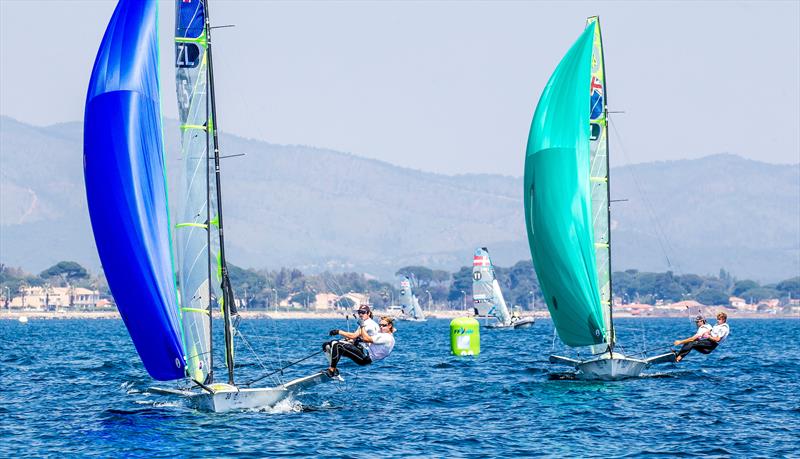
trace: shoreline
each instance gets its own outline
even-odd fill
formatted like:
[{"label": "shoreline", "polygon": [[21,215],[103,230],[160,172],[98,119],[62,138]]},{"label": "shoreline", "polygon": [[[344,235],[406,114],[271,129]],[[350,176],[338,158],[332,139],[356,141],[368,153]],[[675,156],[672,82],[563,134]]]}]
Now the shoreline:
[{"label": "shoreline", "polygon": [[[0,320],[20,320],[23,316],[30,320],[96,319],[113,319],[122,320],[117,310],[95,311],[24,311],[0,311]],[[239,315],[244,319],[304,320],[309,319],[344,319],[349,315],[341,311],[319,311],[315,312],[307,311],[262,311],[240,311]],[[731,319],[800,319],[799,315],[780,315],[763,313],[737,314],[728,312]],[[671,318],[688,318],[687,314],[637,315],[615,313],[615,319],[648,319]],[[450,319],[468,316],[463,311],[451,310],[427,311],[427,317],[431,319]],[[384,316],[397,316],[388,311],[374,310],[375,317]],[[538,311],[534,314],[536,319],[550,319],[549,313]],[[221,314],[215,314],[215,318],[221,318]],[[353,318],[353,313],[348,314]]]}]

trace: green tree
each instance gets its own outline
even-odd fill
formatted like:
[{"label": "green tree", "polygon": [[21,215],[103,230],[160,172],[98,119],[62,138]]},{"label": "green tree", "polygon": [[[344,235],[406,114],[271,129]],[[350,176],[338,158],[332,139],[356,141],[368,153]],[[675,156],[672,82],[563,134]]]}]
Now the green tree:
[{"label": "green tree", "polygon": [[723,291],[715,289],[704,289],[698,293],[695,297],[697,301],[705,305],[711,306],[718,305],[727,305],[728,303],[729,296]]},{"label": "green tree", "polygon": [[790,295],[795,299],[800,298],[800,276],[779,282],[776,287],[777,289],[785,294]]},{"label": "green tree", "polygon": [[68,261],[62,261],[41,272],[39,276],[44,279],[50,279],[56,277],[60,277],[62,280],[72,282],[84,279],[88,279],[89,275],[86,269],[76,262]]},{"label": "green tree", "polygon": [[736,282],[735,283],[732,292],[734,296],[741,297],[744,292],[760,287],[759,283],[751,280],[741,280]]},{"label": "green tree", "polygon": [[399,276],[406,276],[412,279],[413,285],[424,288],[428,287],[433,279],[433,270],[423,266],[407,266],[399,269],[395,274]]},{"label": "green tree", "polygon": [[744,291],[741,296],[743,298],[749,302],[755,303],[767,299],[779,298],[781,292],[777,289],[762,287],[757,287],[752,289]]},{"label": "green tree", "polygon": [[303,291],[292,296],[290,300],[292,303],[296,303],[301,305],[305,307],[312,304],[316,301],[316,293],[309,291]]},{"label": "green tree", "polygon": [[350,310],[354,308],[356,304],[353,300],[347,297],[342,297],[337,300],[335,304],[337,308],[348,310]]}]

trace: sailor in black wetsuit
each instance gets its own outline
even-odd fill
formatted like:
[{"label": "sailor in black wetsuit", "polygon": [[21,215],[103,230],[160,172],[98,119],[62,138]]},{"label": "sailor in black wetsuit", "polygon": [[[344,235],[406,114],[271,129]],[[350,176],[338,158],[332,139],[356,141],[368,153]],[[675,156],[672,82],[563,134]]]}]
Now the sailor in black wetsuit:
[{"label": "sailor in black wetsuit", "polygon": [[[359,328],[355,342],[341,340],[324,343],[323,348],[330,358],[330,365],[326,372],[329,377],[334,377],[338,375],[337,365],[341,357],[346,357],[363,367],[386,357],[392,352],[395,342],[393,334],[395,330],[393,324],[393,318],[383,316],[380,321],[379,332],[371,335],[363,328]],[[331,330],[331,335],[342,334],[342,330]]]}]

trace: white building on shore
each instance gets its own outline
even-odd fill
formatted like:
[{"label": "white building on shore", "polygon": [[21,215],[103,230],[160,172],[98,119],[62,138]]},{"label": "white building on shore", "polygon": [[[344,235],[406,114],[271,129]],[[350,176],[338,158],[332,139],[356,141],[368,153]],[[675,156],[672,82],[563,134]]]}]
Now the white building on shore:
[{"label": "white building on shore", "polygon": [[101,301],[101,297],[99,291],[78,287],[57,287],[37,286],[35,287],[26,287],[22,288],[18,295],[12,298],[8,306],[12,309],[55,310],[67,309],[80,310],[88,310],[95,309]]}]

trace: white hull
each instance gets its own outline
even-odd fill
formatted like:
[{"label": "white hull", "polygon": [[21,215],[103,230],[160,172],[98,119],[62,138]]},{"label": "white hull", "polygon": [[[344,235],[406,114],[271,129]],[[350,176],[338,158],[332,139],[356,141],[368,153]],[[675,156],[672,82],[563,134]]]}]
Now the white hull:
[{"label": "white hull", "polygon": [[283,387],[271,388],[237,388],[233,386],[224,385],[228,387],[216,391],[212,394],[206,392],[196,393],[188,397],[190,404],[195,408],[202,411],[215,412],[224,412],[234,410],[240,410],[266,408],[272,407],[289,395],[291,391]]},{"label": "white hull", "polygon": [[618,352],[605,353],[588,360],[581,361],[555,356],[550,357],[551,362],[572,365],[578,370],[578,378],[584,380],[601,380],[608,381],[639,377],[642,371],[648,366],[648,362],[644,360],[629,358]]},{"label": "white hull", "polygon": [[489,323],[485,325],[486,328],[499,329],[521,329],[528,328],[534,325],[535,321],[534,317],[525,317],[513,322],[510,324],[506,324],[498,322]]},{"label": "white hull", "polygon": [[202,411],[213,412],[224,412],[234,410],[259,409],[272,407],[293,393],[325,381],[333,380],[321,372],[305,377],[296,379],[280,386],[268,388],[240,388],[227,384],[214,384],[208,387],[214,392],[210,393],[205,390],[199,391],[153,388],[148,391],[162,395],[177,395],[186,398],[192,407]]},{"label": "white hull", "polygon": [[397,319],[398,321],[411,322],[426,322],[426,319],[421,319],[405,317],[398,317]]}]

